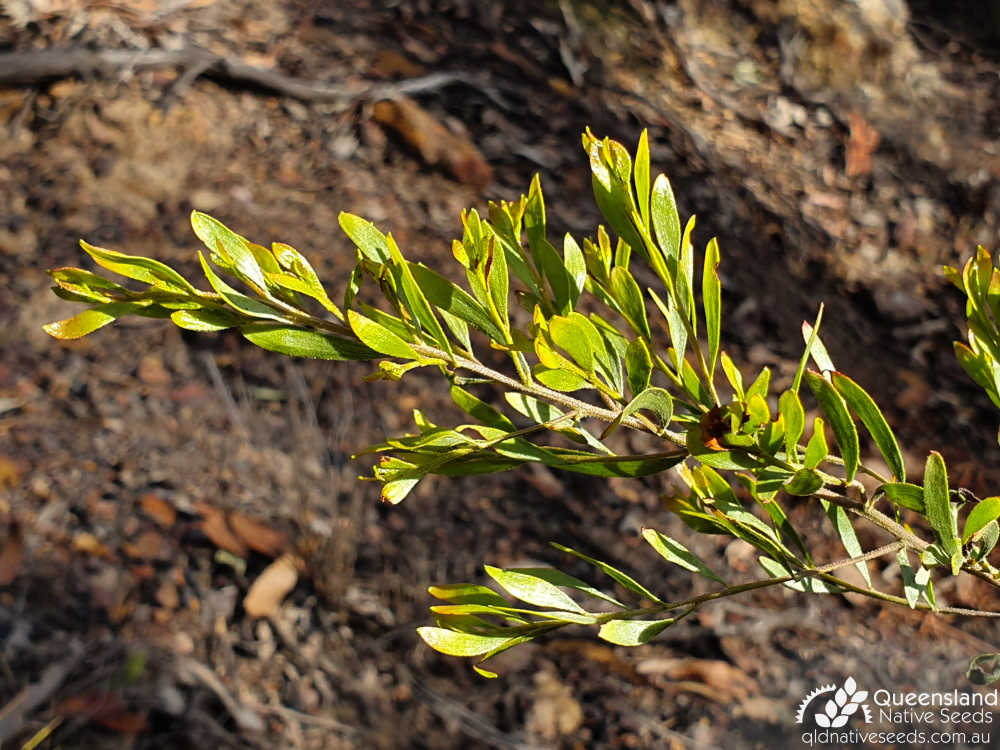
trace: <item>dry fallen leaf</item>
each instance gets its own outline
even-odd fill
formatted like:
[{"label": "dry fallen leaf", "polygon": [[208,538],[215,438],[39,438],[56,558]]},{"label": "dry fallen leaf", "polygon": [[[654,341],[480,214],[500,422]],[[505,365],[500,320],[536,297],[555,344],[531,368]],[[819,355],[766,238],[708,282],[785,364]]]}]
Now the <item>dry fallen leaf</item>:
[{"label": "dry fallen leaf", "polygon": [[172,505],[154,493],[147,493],[140,498],[141,509],[163,528],[168,528],[172,527],[176,519],[176,512]]},{"label": "dry fallen leaf", "polygon": [[98,557],[110,560],[115,558],[108,546],[103,543],[94,535],[88,532],[80,532],[73,537],[72,545],[74,550]]},{"label": "dry fallen leaf", "polygon": [[869,174],[872,170],[872,156],[880,142],[880,134],[859,112],[851,112],[848,116],[850,135],[846,150],[846,175],[850,177]]},{"label": "dry fallen leaf", "polygon": [[14,486],[20,479],[23,473],[22,469],[16,461],[6,456],[0,455],[0,490]]},{"label": "dry fallen leaf", "polygon": [[142,533],[134,542],[123,545],[123,549],[129,557],[147,560],[165,560],[170,559],[172,552],[171,546],[166,538],[156,531],[151,529]]},{"label": "dry fallen leaf", "polygon": [[93,691],[65,699],[55,706],[55,713],[65,716],[84,716],[111,730],[128,734],[136,734],[147,729],[147,722],[144,714],[129,712],[121,698],[111,692]]},{"label": "dry fallen leaf", "polygon": [[162,386],[169,385],[171,381],[171,376],[159,355],[150,354],[143,357],[140,362],[137,373],[139,380],[145,384],[153,386]]},{"label": "dry fallen leaf", "polygon": [[556,676],[547,671],[541,671],[535,675],[536,688],[534,698],[534,703],[527,717],[527,727],[532,734],[538,735],[551,742],[555,741],[561,736],[572,734],[582,725],[584,717],[581,705],[574,697],[570,687],[560,682]]},{"label": "dry fallen leaf", "polygon": [[23,558],[24,544],[20,526],[17,521],[10,521],[6,537],[0,550],[0,586],[5,586],[12,583],[20,569]]},{"label": "dry fallen leaf", "polygon": [[243,604],[246,613],[252,617],[266,617],[275,613],[285,597],[294,587],[298,578],[298,572],[294,556],[286,553],[277,559],[264,569],[252,585],[245,598]]},{"label": "dry fallen leaf", "polygon": [[234,534],[227,523],[224,511],[206,503],[200,503],[195,507],[202,517],[199,527],[215,545],[239,557],[244,558],[248,555],[249,549],[245,542]]},{"label": "dry fallen leaf", "polygon": [[373,117],[379,123],[394,130],[412,147],[416,150],[428,165],[443,165],[461,182],[481,188],[487,187],[493,180],[493,171],[477,147],[469,140],[452,132],[436,118],[413,101],[405,97],[377,101],[373,108]]},{"label": "dry fallen leaf", "polygon": [[741,700],[761,692],[757,682],[742,670],[725,661],[708,659],[684,658],[682,659],[647,659],[637,666],[638,671],[645,675],[663,675],[675,684],[691,682],[690,688],[699,682],[713,691],[716,695],[705,694],[717,700],[736,698]]},{"label": "dry fallen leaf", "polygon": [[288,540],[286,535],[262,523],[253,520],[239,513],[234,512],[229,514],[228,519],[229,525],[235,535],[251,549],[262,554],[273,557],[287,550],[288,546]]}]

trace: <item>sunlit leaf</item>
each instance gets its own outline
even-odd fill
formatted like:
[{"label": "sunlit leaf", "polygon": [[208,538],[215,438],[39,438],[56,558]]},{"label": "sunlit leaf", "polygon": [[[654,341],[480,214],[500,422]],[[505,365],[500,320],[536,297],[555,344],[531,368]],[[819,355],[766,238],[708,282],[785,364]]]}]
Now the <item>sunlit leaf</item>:
[{"label": "sunlit leaf", "polygon": [[612,268],[611,277],[611,292],[621,308],[623,314],[635,331],[648,340],[651,336],[647,316],[640,289],[632,275],[628,270],[620,266]]},{"label": "sunlit leaf", "polygon": [[380,354],[359,342],[304,329],[266,323],[255,323],[241,326],[241,333],[245,338],[259,347],[286,355],[330,360],[361,361],[377,358]]},{"label": "sunlit leaf", "polygon": [[506,591],[519,600],[541,607],[580,613],[585,612],[577,603],[558,587],[530,569],[512,569],[506,570],[487,565],[483,567],[487,574],[492,578]]},{"label": "sunlit leaf", "polygon": [[808,323],[803,321],[802,328],[802,333],[803,339],[807,344],[808,351],[821,373],[826,374],[836,369],[829,355],[825,346],[819,337],[818,330]]},{"label": "sunlit leaf", "polygon": [[458,632],[436,627],[419,627],[417,631],[422,640],[433,649],[447,655],[468,657],[481,655],[487,653],[511,640],[509,636],[489,636]]},{"label": "sunlit leaf", "polygon": [[347,316],[348,322],[353,332],[364,345],[381,354],[404,359],[418,359],[419,355],[409,344],[387,328],[353,310],[347,310]]},{"label": "sunlit leaf", "polygon": [[816,471],[810,468],[805,468],[796,472],[784,485],[784,489],[788,494],[796,496],[810,496],[816,492],[824,486],[824,481]]},{"label": "sunlit leaf", "polygon": [[564,238],[563,251],[563,262],[567,273],[567,277],[571,283],[569,305],[570,309],[575,308],[581,294],[584,289],[587,276],[587,269],[584,254],[572,236],[567,233]]},{"label": "sunlit leaf", "polygon": [[374,226],[371,222],[352,214],[342,212],[337,216],[341,227],[359,250],[368,258],[373,261],[384,264],[388,264],[390,260],[390,255],[385,235]]},{"label": "sunlit leaf", "polygon": [[1000,518],[1000,497],[993,496],[983,499],[972,509],[967,518],[961,540],[962,544],[966,543],[983,528],[996,519]]},{"label": "sunlit leaf", "polygon": [[853,481],[859,464],[860,456],[860,446],[856,427],[851,417],[844,399],[826,379],[817,373],[806,371],[805,377],[832,429],[843,459],[847,482]]},{"label": "sunlit leaf", "polygon": [[584,377],[567,370],[546,368],[540,364],[533,368],[533,373],[540,383],[551,389],[561,392],[570,392],[593,387]]},{"label": "sunlit leaf", "polygon": [[647,410],[653,412],[657,417],[661,428],[665,428],[673,417],[673,399],[665,389],[653,386],[646,389],[633,398],[622,410],[612,423],[611,422],[602,435],[602,439],[613,432],[627,418],[639,410]]},{"label": "sunlit leaf", "polygon": [[[132,314],[140,314],[144,307],[149,306],[144,303],[120,302],[112,302],[93,307],[64,320],[43,325],[43,330],[50,335],[60,340],[70,340],[80,338],[93,332],[121,317]],[[169,311],[163,310],[163,317],[169,316]]]},{"label": "sunlit leaf", "polygon": [[201,309],[197,310],[180,310],[173,312],[170,316],[171,320],[179,327],[188,330],[200,332],[208,332],[224,330],[237,325],[243,320],[238,316],[224,310]]},{"label": "sunlit leaf", "polygon": [[728,354],[722,350],[720,357],[724,372],[733,390],[736,399],[740,401],[744,400],[745,393],[743,383],[742,374],[739,369],[733,362]]},{"label": "sunlit leaf", "polygon": [[795,375],[793,381],[792,389],[795,393],[799,392],[801,381],[807,365],[813,345],[816,341],[822,320],[824,309],[823,303],[821,302],[815,322],[811,325],[804,321],[802,325],[803,332],[808,328],[809,332],[805,349],[802,355]]},{"label": "sunlit leaf", "polygon": [[725,581],[715,573],[699,558],[688,550],[684,545],[652,528],[645,528],[642,532],[642,536],[658,554],[668,561],[690,571],[698,573],[725,585]]},{"label": "sunlit leaf", "polygon": [[613,644],[623,646],[637,646],[646,643],[657,636],[676,621],[674,618],[659,620],[612,620],[602,625],[598,633],[598,637]]},{"label": "sunlit leaf", "polygon": [[720,255],[717,239],[712,237],[707,246],[704,260],[703,281],[703,302],[707,336],[709,345],[708,360],[709,378],[714,374],[720,343],[721,317],[721,284],[718,274],[718,267],[720,263]]},{"label": "sunlit leaf", "polygon": [[[589,332],[582,327],[578,319],[560,316],[553,316],[549,322],[549,331],[554,343],[569,354],[579,367],[591,374],[594,369],[594,352]],[[578,316],[589,325],[593,332],[593,337],[597,336],[596,331],[583,316]]]},{"label": "sunlit leaf", "polygon": [[475,604],[501,606],[507,606],[510,602],[490,588],[476,584],[466,583],[455,583],[430,586],[427,591],[434,597],[456,604]]},{"label": "sunlit leaf", "polygon": [[854,381],[841,373],[835,371],[831,373],[833,385],[868,430],[895,478],[905,482],[905,469],[900,448],[892,431],[879,408],[869,394]]},{"label": "sunlit leaf", "polygon": [[155,287],[187,294],[198,294],[197,290],[181,275],[164,264],[149,258],[129,255],[105,248],[93,246],[81,240],[80,245],[98,264],[107,269],[126,277],[147,283]]},{"label": "sunlit leaf", "polygon": [[[833,524],[840,538],[849,557],[854,558],[865,554],[863,550],[845,509],[838,505],[825,501],[820,501],[827,515]],[[866,561],[856,563],[856,566],[870,590],[873,587]]]},{"label": "sunlit leaf", "polygon": [[828,448],[825,435],[825,424],[821,417],[815,417],[814,422],[813,432],[806,447],[804,458],[804,464],[807,469],[814,469],[823,461],[828,457]]},{"label": "sunlit leaf", "polygon": [[918,512],[923,514],[925,512],[924,495],[923,488],[917,485],[906,483],[887,483],[880,486],[877,491],[883,493],[895,504]]},{"label": "sunlit leaf", "polygon": [[650,156],[647,129],[643,129],[639,139],[636,151],[634,167],[634,180],[640,217],[643,224],[649,227],[650,217]]},{"label": "sunlit leaf", "polygon": [[[190,218],[193,231],[208,249],[212,258],[243,280],[261,292],[266,292],[268,286],[265,275],[247,239],[235,233],[218,220],[204,213],[193,211]],[[277,263],[272,259],[276,269]]]},{"label": "sunlit leaf", "polygon": [[946,467],[940,453],[932,450],[925,464],[924,485],[924,500],[927,518],[936,534],[944,551],[951,560],[953,575],[957,575],[961,562],[961,549],[957,526],[957,522],[950,499]]},{"label": "sunlit leaf", "polygon": [[641,393],[649,387],[652,371],[652,360],[648,347],[640,337],[629,342],[625,357],[625,362],[630,390],[633,395]]},{"label": "sunlit leaf", "polygon": [[797,392],[793,390],[787,390],[780,395],[779,402],[779,413],[783,417],[785,426],[785,433],[784,437],[786,450],[789,460],[793,461],[797,460],[797,445],[803,434],[805,422],[805,415],[803,406]]},{"label": "sunlit leaf", "polygon": [[554,542],[550,542],[551,546],[581,559],[596,567],[627,589],[639,594],[655,602],[660,602],[661,600],[631,577],[618,569],[604,562],[586,555],[573,549]]},{"label": "sunlit leaf", "polygon": [[198,255],[204,274],[212,287],[228,305],[238,311],[254,318],[276,321],[286,324],[292,323],[285,314],[279,313],[276,309],[265,303],[237,291],[227,284],[222,278],[218,276],[200,251]]},{"label": "sunlit leaf", "polygon": [[651,217],[657,240],[665,255],[669,258],[675,259],[679,257],[681,237],[681,228],[676,203],[670,182],[665,175],[661,174],[655,179],[652,187],[651,204]]}]

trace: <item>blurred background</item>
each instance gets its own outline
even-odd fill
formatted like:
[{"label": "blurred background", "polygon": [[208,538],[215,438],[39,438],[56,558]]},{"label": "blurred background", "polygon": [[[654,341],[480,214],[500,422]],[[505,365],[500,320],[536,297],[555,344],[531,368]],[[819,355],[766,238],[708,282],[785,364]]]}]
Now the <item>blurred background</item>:
[{"label": "blurred background", "polygon": [[[705,584],[667,568],[637,537],[643,525],[676,535],[705,558],[748,579],[759,574],[746,545],[695,538],[660,506],[670,481],[598,483],[541,469],[473,479],[428,479],[399,507],[382,506],[353,451],[408,428],[414,406],[438,421],[454,418],[440,380],[414,373],[398,384],[362,382],[368,367],[281,358],[249,346],[235,334],[193,335],[158,321],[126,320],[78,342],[55,342],[40,327],[76,311],[50,293],[46,268],[89,265],[76,240],[159,258],[195,278],[197,242],[187,220],[193,208],[211,213],[256,242],[285,241],[307,254],[331,290],[341,290],[355,257],[336,220],[340,210],[361,214],[393,234],[410,258],[447,268],[462,208],[519,196],[540,173],[553,234],[591,235],[599,221],[579,137],[585,126],[631,147],[648,126],[654,167],[671,176],[682,216],[697,213],[696,247],[717,235],[723,252],[724,346],[748,376],[768,364],[778,384],[791,378],[802,350],[799,326],[825,301],[824,338],[836,364],[878,397],[918,473],[930,448],[943,449],[954,481],[982,495],[1000,485],[995,413],[952,358],[951,341],[963,337],[961,301],[938,270],[997,244],[1000,205],[1000,3],[915,0],[652,0],[477,3],[469,1],[3,0],[0,4],[0,642],[0,745],[77,748],[270,747],[307,748],[765,748],[796,741],[795,708],[811,689],[852,676],[866,689],[964,690],[968,658],[997,648],[996,625],[935,618],[840,597],[806,597],[781,589],[717,604],[640,649],[612,648],[584,630],[513,650],[495,662],[502,679],[485,682],[462,660],[442,657],[419,643],[413,628],[428,621],[428,583],[483,579],[481,565],[554,564],[585,578],[593,575],[546,545],[557,540],[629,570],[673,599],[703,592]],[[957,605],[1000,607],[975,582],[941,585],[937,596]],[[284,600],[247,603],[246,594],[264,574],[296,585]],[[882,562],[875,571],[891,587],[900,572]],[[820,516],[804,503],[793,511],[803,520]],[[843,556],[830,533],[829,560]]]}]

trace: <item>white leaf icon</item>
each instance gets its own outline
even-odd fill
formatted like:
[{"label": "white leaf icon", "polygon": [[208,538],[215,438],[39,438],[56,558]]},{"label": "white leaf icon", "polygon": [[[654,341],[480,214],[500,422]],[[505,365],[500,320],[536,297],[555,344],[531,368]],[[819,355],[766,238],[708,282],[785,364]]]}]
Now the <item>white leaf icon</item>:
[{"label": "white leaf icon", "polygon": [[842,727],[846,724],[848,720],[848,716],[840,716],[832,720],[831,727],[836,728]]},{"label": "white leaf icon", "polygon": [[814,716],[817,725],[823,728],[829,728],[831,725],[830,719],[823,714],[819,713]]},{"label": "white leaf icon", "polygon": [[847,701],[847,694],[842,687],[836,691],[834,698],[838,706],[843,706]]},{"label": "white leaf icon", "polygon": [[832,700],[828,700],[825,706],[824,710],[827,716],[831,718],[835,717],[838,713],[840,707]]},{"label": "white leaf icon", "polygon": [[854,694],[856,690],[857,686],[855,680],[849,676],[846,680],[844,684],[843,690],[848,694]]},{"label": "white leaf icon", "polygon": [[841,708],[841,713],[843,717],[848,717],[854,714],[859,708],[859,704],[853,702]]},{"label": "white leaf icon", "polygon": [[851,701],[858,703],[864,702],[868,696],[868,691],[862,690],[854,694]]}]

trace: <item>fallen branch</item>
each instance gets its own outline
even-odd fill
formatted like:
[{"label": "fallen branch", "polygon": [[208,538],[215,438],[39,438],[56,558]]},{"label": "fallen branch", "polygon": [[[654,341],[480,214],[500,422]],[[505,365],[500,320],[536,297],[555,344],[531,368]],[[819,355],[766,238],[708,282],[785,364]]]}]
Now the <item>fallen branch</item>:
[{"label": "fallen branch", "polygon": [[302,80],[274,70],[255,67],[235,58],[223,57],[196,46],[178,50],[107,50],[51,49],[32,52],[17,52],[0,54],[0,85],[30,85],[67,77],[103,76],[162,68],[180,68],[184,70],[183,80],[187,85],[195,78],[203,76],[224,83],[248,84],[304,101],[341,101],[390,99],[402,95],[412,95],[459,83],[483,87],[472,74],[457,72],[439,72],[398,82],[370,84],[361,87]]}]

